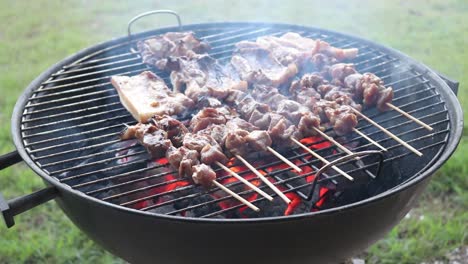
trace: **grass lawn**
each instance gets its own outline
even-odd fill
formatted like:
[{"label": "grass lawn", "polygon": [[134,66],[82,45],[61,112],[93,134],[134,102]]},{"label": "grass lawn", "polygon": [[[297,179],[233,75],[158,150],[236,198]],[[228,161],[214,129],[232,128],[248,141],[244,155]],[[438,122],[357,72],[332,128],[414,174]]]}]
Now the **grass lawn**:
[{"label": "grass lawn", "polygon": [[[14,149],[10,134],[10,118],[15,102],[29,82],[51,65],[65,57],[92,44],[125,34],[127,21],[138,13],[154,9],[173,9],[181,14],[184,23],[247,20],[286,22],[316,26],[355,34],[384,44],[400,50],[460,82],[461,86],[458,96],[464,107],[468,102],[468,49],[468,4],[467,0],[419,1],[298,1],[294,4],[282,5],[283,1],[251,1],[248,5],[242,1],[140,1],[136,4],[125,1],[14,1],[0,0],[0,19],[3,25],[0,29],[0,124],[0,154],[6,153]],[[364,255],[368,263],[418,263],[445,259],[453,249],[468,245],[468,159],[468,141],[465,135],[455,154],[436,175],[416,208],[382,240],[370,248]],[[9,230],[0,223],[0,263],[118,263],[122,261],[107,253],[81,233],[65,216],[55,203],[51,202],[16,217],[16,227]],[[26,165],[20,164],[0,171],[0,191],[9,198],[28,193],[44,186],[40,179]],[[140,23],[142,29],[175,23],[171,19],[162,17]]]}]

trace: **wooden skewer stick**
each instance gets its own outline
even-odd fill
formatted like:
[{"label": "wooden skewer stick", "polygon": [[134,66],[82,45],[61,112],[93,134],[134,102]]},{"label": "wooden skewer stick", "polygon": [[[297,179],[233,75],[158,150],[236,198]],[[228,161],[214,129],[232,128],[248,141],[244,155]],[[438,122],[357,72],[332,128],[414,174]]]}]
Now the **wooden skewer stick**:
[{"label": "wooden skewer stick", "polygon": [[257,212],[261,210],[259,208],[237,194],[221,184],[215,180],[213,180],[213,183],[218,187],[238,200],[242,203],[247,206],[253,210]]},{"label": "wooden skewer stick", "polygon": [[433,129],[433,128],[425,123],[409,114],[398,107],[390,103],[387,103],[387,106],[403,115],[409,119],[413,121],[430,131],[434,130]]},{"label": "wooden skewer stick", "polygon": [[239,175],[235,172],[218,161],[216,161],[215,164],[216,164],[231,175],[233,176],[240,181],[248,186],[256,192],[258,193],[267,199],[271,201],[273,200],[273,197],[263,191]]},{"label": "wooden skewer stick", "polygon": [[353,128],[353,131],[359,135],[364,138],[368,141],[376,146],[385,152],[388,150],[381,145],[369,137],[368,136],[357,129],[355,128]]},{"label": "wooden skewer stick", "polygon": [[271,152],[274,155],[284,162],[288,165],[295,170],[300,173],[302,172],[302,169],[297,166],[293,163],[270,147],[267,147],[267,150]]},{"label": "wooden skewer stick", "polygon": [[334,139],[323,132],[319,129],[314,127],[314,130],[322,136],[322,137],[331,142],[339,148],[345,152],[350,155],[354,154],[354,153],[339,143]]},{"label": "wooden skewer stick", "polygon": [[235,155],[237,159],[238,159],[247,167],[254,173],[269,187],[281,198],[288,204],[292,201],[272,183],[262,174],[256,169],[246,160],[239,155]]},{"label": "wooden skewer stick", "polygon": [[410,150],[414,153],[419,156],[422,156],[423,154],[413,147],[386,129],[363,114],[361,113],[357,110],[353,108],[351,108],[355,113],[370,123],[378,128],[386,134],[405,147]]},{"label": "wooden skewer stick", "polygon": [[[307,151],[315,157],[321,161],[325,164],[328,165],[330,162],[300,142],[292,137],[289,138],[296,144],[302,148]],[[336,166],[332,166],[331,168],[335,169],[334,170],[342,175],[348,179],[352,181],[355,179],[347,173],[342,170]]]}]

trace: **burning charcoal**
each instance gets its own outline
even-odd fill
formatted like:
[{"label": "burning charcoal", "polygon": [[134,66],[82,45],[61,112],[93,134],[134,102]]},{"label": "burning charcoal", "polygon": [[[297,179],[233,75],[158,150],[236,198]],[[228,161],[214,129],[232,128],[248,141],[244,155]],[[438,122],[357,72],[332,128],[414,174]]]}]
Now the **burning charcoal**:
[{"label": "burning charcoal", "polygon": [[159,197],[159,198],[155,204],[161,204],[161,206],[158,206],[150,210],[147,210],[150,212],[162,214],[167,214],[175,210],[174,205],[173,203],[170,203],[162,205],[165,202],[171,201],[176,197],[173,195],[164,195],[166,196]]},{"label": "burning charcoal", "polygon": [[187,206],[202,204],[206,203],[207,204],[187,211],[186,212],[185,216],[190,217],[198,217],[217,211],[221,210],[221,208],[218,204],[213,202],[215,198],[207,194],[203,194],[205,195],[198,196],[192,199],[188,199],[190,200],[190,202]]}]

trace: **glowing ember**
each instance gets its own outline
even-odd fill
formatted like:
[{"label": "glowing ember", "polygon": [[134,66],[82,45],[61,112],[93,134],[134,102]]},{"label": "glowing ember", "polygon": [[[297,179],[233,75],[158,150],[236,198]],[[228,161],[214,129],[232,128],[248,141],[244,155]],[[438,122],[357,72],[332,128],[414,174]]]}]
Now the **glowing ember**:
[{"label": "glowing ember", "polygon": [[[230,169],[235,172],[239,174],[247,180],[257,187],[261,185],[261,180],[257,178],[255,174],[250,171],[247,167],[238,165],[240,166],[231,166]],[[223,209],[227,209],[240,204],[237,200],[230,199],[219,202],[220,207]],[[224,185],[231,183],[238,182],[238,180],[234,177],[229,177],[220,181],[220,183]],[[258,194],[254,192],[247,197],[243,197],[247,200],[251,202],[258,198]],[[226,171],[218,171],[217,178],[219,179],[229,175]],[[237,187],[237,191],[240,192],[251,189],[247,186],[242,184],[240,187]],[[244,212],[247,208],[247,206],[243,206],[238,209],[240,213]],[[233,164],[233,161],[231,161],[227,164]],[[214,198],[220,198],[219,196]]]},{"label": "glowing ember", "polygon": [[325,201],[326,200],[325,197],[326,197],[325,194],[327,194],[329,190],[329,189],[322,187],[321,189],[320,187],[319,196],[320,198],[319,199],[316,203],[315,205],[318,207],[321,207]]},{"label": "glowing ember", "polygon": [[[311,144],[309,147],[309,148],[316,149],[316,150],[325,148],[330,147],[333,145],[328,141],[323,141],[323,140],[323,138],[318,136],[313,136],[311,137],[305,138],[300,140],[300,142],[306,145]],[[320,143],[318,143],[314,144],[312,143],[318,142]],[[319,141],[322,141],[324,142],[321,142]]]}]

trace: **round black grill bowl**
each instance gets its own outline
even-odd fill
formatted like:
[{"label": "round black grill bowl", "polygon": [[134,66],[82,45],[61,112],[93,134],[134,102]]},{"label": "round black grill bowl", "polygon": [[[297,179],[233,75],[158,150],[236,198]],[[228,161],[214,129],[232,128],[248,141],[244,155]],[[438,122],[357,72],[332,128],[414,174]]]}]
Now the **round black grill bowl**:
[{"label": "round black grill bowl", "polygon": [[[61,182],[44,169],[31,148],[24,147],[27,143],[24,119],[28,113],[25,109],[39,109],[30,105],[32,96],[47,95],[35,92],[49,82],[51,77],[75,63],[93,59],[92,55],[105,49],[110,50],[107,56],[113,55],[111,47],[118,45],[128,50],[130,46],[127,37],[117,39],[88,48],[54,65],[30,84],[16,104],[12,118],[12,134],[19,155],[42,178],[49,187],[43,191],[32,196],[1,203],[1,208],[7,221],[12,224],[13,216],[47,200],[54,198],[70,219],[84,232],[112,253],[132,263],[335,263],[360,252],[383,236],[404,217],[429,182],[432,174],[448,159],[455,149],[461,137],[463,125],[463,116],[459,102],[447,83],[434,72],[425,66],[396,51],[366,40],[326,30],[292,25],[257,23],[209,23],[183,26],[183,30],[192,30],[203,35],[203,32],[247,27],[260,29],[265,27],[286,31],[309,32],[342,38],[351,44],[365,45],[390,57],[422,76],[435,90],[446,111],[448,118],[442,144],[433,150],[423,164],[415,165],[405,170],[406,175],[397,184],[374,196],[346,205],[311,213],[290,216],[253,219],[230,219],[188,218],[151,213],[123,207],[88,195]],[[137,34],[136,38],[178,30],[178,28],[165,28],[159,30]],[[12,155],[2,164],[6,166],[19,160],[17,155]],[[70,124],[79,126],[81,121],[70,120]],[[398,171],[386,171],[389,175]],[[62,75],[66,78],[73,75]]]}]

